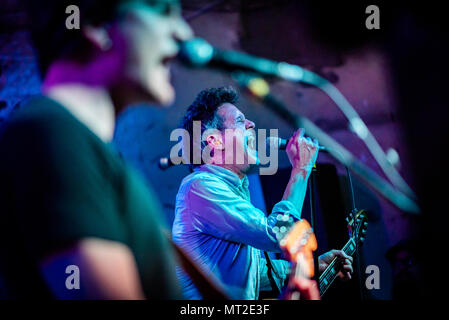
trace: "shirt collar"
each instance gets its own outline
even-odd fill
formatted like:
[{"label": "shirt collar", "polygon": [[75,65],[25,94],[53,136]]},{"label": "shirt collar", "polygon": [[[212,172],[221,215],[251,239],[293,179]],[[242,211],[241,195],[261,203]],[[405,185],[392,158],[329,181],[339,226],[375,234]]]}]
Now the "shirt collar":
[{"label": "shirt collar", "polygon": [[226,168],[219,166],[211,164],[205,164],[195,169],[195,171],[199,171],[208,172],[220,177],[221,178],[227,181],[233,185],[237,187],[242,187],[246,189],[248,188],[249,182],[248,178],[245,174],[244,178],[240,179],[238,175],[232,171]]}]

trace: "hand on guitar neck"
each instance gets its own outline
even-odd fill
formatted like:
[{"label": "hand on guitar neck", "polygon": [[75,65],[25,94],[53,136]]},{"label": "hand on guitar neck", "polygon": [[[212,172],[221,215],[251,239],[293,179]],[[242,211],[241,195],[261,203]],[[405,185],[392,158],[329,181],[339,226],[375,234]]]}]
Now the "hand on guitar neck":
[{"label": "hand on guitar neck", "polygon": [[280,232],[276,235],[284,252],[293,265],[288,285],[281,298],[293,300],[308,299],[319,300],[321,296],[325,293],[337,276],[344,280],[349,280],[353,271],[352,265],[353,259],[352,257],[363,242],[366,236],[367,220],[367,215],[364,209],[350,214],[347,220],[350,233],[350,238],[342,250],[332,250],[320,256],[318,261],[320,275],[319,280],[319,289],[316,281],[311,280],[314,274],[313,259],[313,253],[317,248],[317,242],[309,223],[305,220],[298,221],[294,226],[289,229],[285,228],[279,228]]},{"label": "hand on guitar neck", "polygon": [[[321,300],[320,291],[316,281],[310,279],[313,275],[313,267],[310,267],[310,262],[307,262],[306,253],[301,253],[304,257],[297,257],[295,269],[290,278],[289,283],[282,297],[285,300]],[[341,250],[332,250],[319,257],[319,271],[321,273],[327,269],[334,259],[341,262],[339,267],[342,271],[338,274],[341,279],[346,281],[351,279],[351,274],[353,271],[352,264],[353,258]],[[310,261],[313,258],[309,257]]]},{"label": "hand on guitar neck", "polygon": [[343,280],[350,280],[353,272],[353,266],[352,268],[353,258],[348,255],[342,250],[331,250],[319,256],[318,261],[319,269],[320,273],[324,272],[331,262],[336,258],[337,258],[340,264],[341,271],[337,275]]},{"label": "hand on guitar neck", "polygon": [[343,250],[332,250],[319,257],[319,268],[321,272],[319,279],[319,290],[322,297],[332,284],[335,279],[339,276],[344,279],[350,279],[352,271],[352,257],[360,247],[365,239],[368,222],[367,214],[365,210],[360,210],[356,212],[351,212],[348,218],[346,219],[348,223],[348,229],[350,237],[348,241],[342,249]]}]

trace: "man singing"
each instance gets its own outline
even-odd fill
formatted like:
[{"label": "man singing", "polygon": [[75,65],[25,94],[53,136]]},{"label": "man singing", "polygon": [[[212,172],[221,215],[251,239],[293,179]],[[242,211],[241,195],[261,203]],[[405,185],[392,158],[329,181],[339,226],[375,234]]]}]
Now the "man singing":
[{"label": "man singing", "polygon": [[[235,105],[238,95],[232,88],[211,88],[200,92],[196,99],[188,109],[182,125],[190,135],[190,146],[196,145],[193,139],[194,121],[201,121],[202,149],[208,148],[210,155],[209,163],[191,164],[194,171],[183,180],[177,195],[173,231],[173,240],[184,248],[203,269],[213,274],[224,286],[227,294],[234,299],[258,299],[262,291],[280,292],[289,272],[289,265],[288,261],[271,259],[264,252],[281,252],[274,230],[277,216],[287,214],[296,220],[300,218],[309,176],[318,154],[318,144],[303,135],[303,130],[298,130],[289,141],[286,152],[292,165],[291,176],[281,201],[276,204],[268,216],[250,203],[247,173],[256,161],[257,154],[248,145],[248,132],[253,131],[255,126]],[[352,259],[341,251],[333,250],[319,257],[320,271],[324,270],[328,263],[337,255],[344,261],[341,277],[349,280],[352,269]],[[177,273],[182,285],[184,298],[189,299],[199,299],[203,298],[187,274],[178,268]],[[229,152],[230,143],[226,139],[225,130],[233,132],[232,150],[238,152]],[[237,161],[239,146],[244,150],[244,161]],[[233,161],[226,161],[231,153]]]}]

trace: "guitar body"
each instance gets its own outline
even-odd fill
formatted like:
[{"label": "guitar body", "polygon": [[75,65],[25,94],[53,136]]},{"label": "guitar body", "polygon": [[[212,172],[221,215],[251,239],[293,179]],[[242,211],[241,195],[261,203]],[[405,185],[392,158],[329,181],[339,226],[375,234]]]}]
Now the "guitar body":
[{"label": "guitar body", "polygon": [[314,252],[317,248],[317,240],[308,222],[304,219],[299,221],[290,229],[288,234],[280,241],[280,245],[284,252],[293,263],[288,286],[284,293],[282,299],[287,300],[319,300],[320,298],[318,287],[315,281],[310,279],[314,276],[313,250]]}]

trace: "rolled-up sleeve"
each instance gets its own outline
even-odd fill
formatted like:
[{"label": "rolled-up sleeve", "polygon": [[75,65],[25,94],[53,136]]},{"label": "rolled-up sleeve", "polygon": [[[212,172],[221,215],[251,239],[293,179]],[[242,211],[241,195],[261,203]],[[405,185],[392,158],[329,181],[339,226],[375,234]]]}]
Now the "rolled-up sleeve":
[{"label": "rolled-up sleeve", "polygon": [[284,214],[288,212],[294,221],[300,218],[300,214],[292,203],[285,200],[280,202],[275,205],[270,215],[267,217],[264,212],[253,206],[250,201],[244,199],[233,192],[227,184],[215,178],[206,177],[202,179],[196,179],[190,184],[186,199],[192,224],[197,231],[222,239],[246,244],[262,250],[276,252],[280,252],[279,246],[272,228],[276,225],[278,214]]}]

